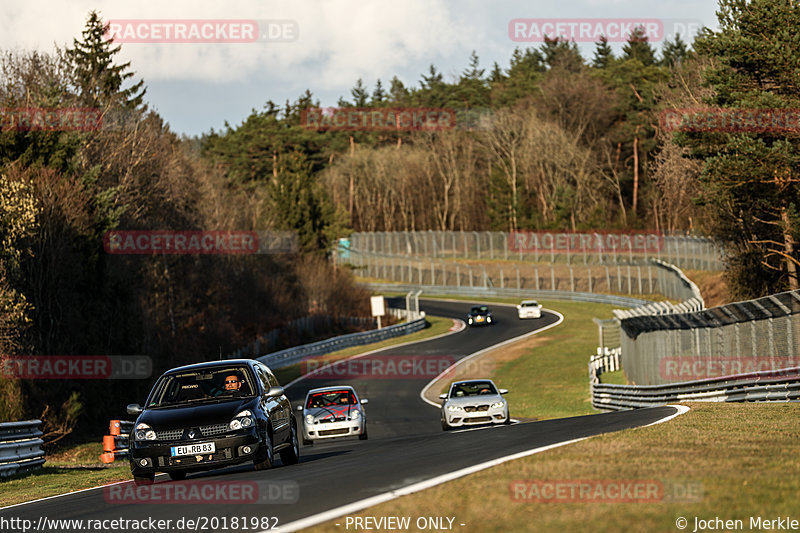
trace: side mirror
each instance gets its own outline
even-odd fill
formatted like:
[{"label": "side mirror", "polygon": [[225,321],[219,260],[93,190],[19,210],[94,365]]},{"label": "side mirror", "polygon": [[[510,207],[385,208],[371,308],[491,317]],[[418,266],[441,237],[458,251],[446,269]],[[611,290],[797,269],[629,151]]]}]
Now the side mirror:
[{"label": "side mirror", "polygon": [[361,404],[364,405],[368,404],[368,401],[370,401],[366,398],[362,398],[360,401]]},{"label": "side mirror", "polygon": [[284,395],[284,388],[279,386],[275,387],[271,387],[265,394],[266,397],[273,398],[278,397]]},{"label": "side mirror", "polygon": [[502,395],[504,395],[508,393],[509,392],[508,389],[499,389],[499,393]]},{"label": "side mirror", "polygon": [[447,399],[448,395],[447,393],[443,393],[439,395],[439,397],[440,399],[445,400]]},{"label": "side mirror", "polygon": [[126,409],[128,415],[135,415],[137,416],[143,412],[143,408],[138,404],[134,403],[135,404],[129,404]]},{"label": "side mirror", "polygon": [[303,411],[304,408],[303,405],[297,405],[296,408],[297,411]]}]

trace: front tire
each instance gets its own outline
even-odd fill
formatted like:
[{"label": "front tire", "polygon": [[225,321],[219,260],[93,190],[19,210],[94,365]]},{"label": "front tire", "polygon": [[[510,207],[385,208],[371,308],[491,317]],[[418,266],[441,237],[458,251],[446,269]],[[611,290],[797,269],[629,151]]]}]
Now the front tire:
[{"label": "front tire", "polygon": [[452,429],[444,420],[441,421],[442,429],[444,431],[448,431]]},{"label": "front tire", "polygon": [[272,440],[269,432],[267,430],[263,444],[263,452],[264,457],[260,460],[258,459],[254,460],[255,469],[259,471],[272,468],[274,459],[273,453]]},{"label": "front tire", "polygon": [[279,451],[281,459],[283,465],[292,465],[298,463],[300,454],[296,423],[293,421],[291,426],[290,445],[289,447]]},{"label": "front tire", "polygon": [[359,440],[367,440],[368,438],[368,434],[366,428],[366,426],[362,434],[359,435]]}]

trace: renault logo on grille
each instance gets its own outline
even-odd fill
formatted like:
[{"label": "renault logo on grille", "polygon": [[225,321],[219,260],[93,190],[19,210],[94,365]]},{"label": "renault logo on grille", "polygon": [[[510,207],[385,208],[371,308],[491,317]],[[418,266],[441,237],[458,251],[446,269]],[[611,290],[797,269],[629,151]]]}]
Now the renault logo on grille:
[{"label": "renault logo on grille", "polygon": [[195,436],[195,432],[194,430],[190,430],[187,435],[189,437],[187,438],[193,439]]}]

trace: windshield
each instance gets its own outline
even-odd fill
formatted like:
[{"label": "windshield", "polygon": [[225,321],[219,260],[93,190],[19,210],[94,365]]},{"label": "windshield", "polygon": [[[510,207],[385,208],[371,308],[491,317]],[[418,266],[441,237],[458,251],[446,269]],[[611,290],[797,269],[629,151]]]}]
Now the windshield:
[{"label": "windshield", "polygon": [[527,302],[522,302],[522,307],[537,307],[538,305],[538,303],[534,301],[529,301]]},{"label": "windshield", "polygon": [[207,401],[223,400],[253,396],[255,389],[249,368],[242,366],[222,367],[204,370],[172,374],[161,377],[149,399],[148,408],[160,407],[196,403]]},{"label": "windshield", "polygon": [[484,314],[488,312],[489,310],[487,306],[476,306],[472,308],[472,313],[475,314]]},{"label": "windshield", "polygon": [[344,390],[339,390],[337,391],[330,391],[314,393],[309,396],[306,403],[306,408],[321,408],[338,405],[350,405],[356,403],[355,397],[352,391]]},{"label": "windshield", "polygon": [[476,396],[483,395],[498,394],[492,382],[488,381],[481,381],[479,382],[473,382],[457,383],[452,386],[450,396],[451,398],[458,397]]}]

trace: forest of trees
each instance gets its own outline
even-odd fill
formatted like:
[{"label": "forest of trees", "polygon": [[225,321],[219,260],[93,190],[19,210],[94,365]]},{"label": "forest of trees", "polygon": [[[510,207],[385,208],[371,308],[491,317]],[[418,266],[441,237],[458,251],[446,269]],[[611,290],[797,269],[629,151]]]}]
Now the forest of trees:
[{"label": "forest of trees", "polygon": [[[5,128],[0,134],[0,366],[7,355],[145,355],[152,358],[154,375],[148,380],[29,380],[0,378],[0,421],[36,418],[46,411],[45,430],[56,435],[69,430],[76,422],[97,431],[114,418],[124,417],[127,403],[143,400],[158,373],[181,364],[216,359],[253,342],[256,336],[313,312],[335,316],[369,316],[369,292],[355,286],[347,270],[334,271],[318,244],[308,243],[303,253],[240,255],[118,255],[104,253],[103,236],[110,229],[263,231],[272,228],[274,210],[308,191],[291,191],[273,205],[198,155],[196,143],[178,138],[157,114],[147,110],[144,84],[135,80],[131,66],[114,61],[119,48],[103,38],[103,22],[92,12],[82,35],[69,46],[53,53],[10,51],[0,54],[0,109],[98,108],[106,120],[98,131],[46,131],[34,128]],[[287,179],[306,170],[299,160],[282,156]],[[302,214],[312,223],[326,216],[322,211]],[[285,343],[297,343],[302,338],[286,339]]]},{"label": "forest of trees", "polygon": [[[293,102],[268,102],[239,124],[195,138],[177,137],[159,115],[147,109],[145,81],[137,81],[132,66],[115,60],[120,47],[105,40],[102,18],[91,12],[83,33],[70,45],[52,51],[8,51],[0,53],[0,109],[87,107],[101,109],[106,123],[98,132],[3,129],[0,141],[0,354],[146,354],[154,358],[156,372],[183,362],[207,359],[242,346],[269,325],[277,325],[315,310],[333,315],[364,315],[367,299],[346,268],[334,269],[328,260],[334,241],[354,231],[564,229],[643,229],[714,236],[726,246],[729,284],[735,296],[745,298],[797,287],[798,191],[798,135],[772,132],[663,131],[658,120],[663,110],[705,107],[800,109],[800,47],[797,43],[800,9],[787,0],[719,0],[720,31],[704,30],[689,44],[677,36],[657,48],[636,31],[617,54],[601,39],[590,58],[583,58],[575,44],[553,39],[537,47],[513,50],[507,66],[483,67],[475,51],[458,79],[447,79],[433,64],[414,87],[394,77],[388,82],[359,79],[338,107],[449,108],[472,119],[446,131],[355,131],[310,129],[302,124],[303,112],[321,106],[309,89]],[[104,254],[101,237],[111,229],[289,230],[297,233],[302,250],[297,254],[244,256],[132,256]],[[73,423],[86,403],[103,406],[91,411],[92,425],[121,413],[119,383],[32,382],[0,379],[0,420],[39,415],[46,406],[62,409],[56,419]],[[143,395],[147,384],[133,383],[124,396]]]},{"label": "forest of trees", "polygon": [[787,0],[720,0],[718,32],[703,29],[690,45],[678,35],[655,48],[641,30],[634,31],[617,55],[603,38],[589,59],[582,57],[575,43],[548,38],[539,48],[515,49],[507,67],[483,68],[475,51],[458,79],[447,80],[433,64],[414,87],[393,76],[388,85],[376,79],[372,91],[360,78],[338,107],[447,108],[472,118],[454,129],[442,131],[353,131],[307,128],[300,122],[303,110],[320,107],[310,90],[282,107],[271,101],[239,125],[205,135],[200,142],[203,155],[224,168],[229,178],[252,187],[264,182],[307,179],[309,193],[302,202],[328,218],[312,227],[298,228],[298,215],[282,222],[307,234],[305,241],[323,244],[344,231],[579,229],[651,229],[667,233],[710,235],[726,245],[729,285],[735,297],[746,298],[798,287],[796,241],[800,236],[796,180],[798,160],[797,132],[665,132],[658,119],[667,109],[726,108],[797,109],[800,53],[795,29],[800,26],[800,8]]}]

